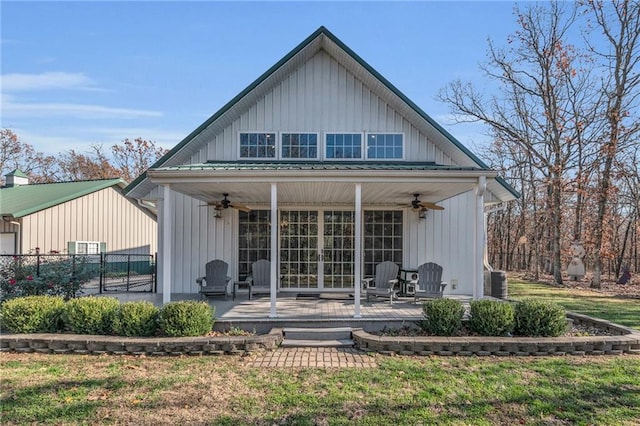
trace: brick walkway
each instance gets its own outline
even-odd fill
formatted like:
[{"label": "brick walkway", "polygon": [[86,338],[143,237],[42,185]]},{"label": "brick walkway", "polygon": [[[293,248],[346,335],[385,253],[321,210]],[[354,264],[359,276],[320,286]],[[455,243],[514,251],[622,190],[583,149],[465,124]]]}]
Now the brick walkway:
[{"label": "brick walkway", "polygon": [[261,368],[267,367],[284,368],[298,367],[305,368],[373,368],[378,366],[375,357],[366,353],[353,348],[314,348],[302,347],[300,348],[280,348],[274,351],[266,352],[258,354],[248,363],[251,366]]}]

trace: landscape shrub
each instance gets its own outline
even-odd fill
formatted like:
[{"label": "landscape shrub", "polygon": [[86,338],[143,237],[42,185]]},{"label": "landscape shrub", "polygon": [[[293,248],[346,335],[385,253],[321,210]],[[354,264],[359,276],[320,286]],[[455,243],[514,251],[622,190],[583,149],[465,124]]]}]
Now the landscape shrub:
[{"label": "landscape shrub", "polygon": [[56,333],[61,327],[61,316],[64,305],[64,301],[62,297],[46,296],[28,296],[7,300],[0,305],[0,321],[3,329],[13,333]]},{"label": "landscape shrub", "polygon": [[115,314],[120,304],[116,298],[106,297],[81,297],[83,298],[72,299],[66,302],[64,307],[63,318],[65,329],[74,333],[81,334],[90,334],[107,335],[112,333],[112,325]]},{"label": "landscape shrub", "polygon": [[157,331],[157,320],[159,309],[151,303],[147,301],[131,301],[119,305],[114,315],[112,327],[114,334],[125,336],[140,336],[144,337],[153,336]]},{"label": "landscape shrub", "polygon": [[564,309],[556,304],[538,300],[527,299],[517,303],[515,307],[515,334],[519,335],[535,337],[556,337],[565,333],[567,329],[566,313]]},{"label": "landscape shrub", "polygon": [[172,337],[193,336],[199,336],[208,334],[212,331],[214,319],[214,310],[207,302],[187,301],[169,302],[161,308],[158,317],[158,325],[160,332],[164,335]]},{"label": "landscape shrub", "polygon": [[462,324],[462,320],[464,313],[464,308],[461,302],[451,299],[435,299],[423,303],[423,319],[420,324],[422,329],[431,334],[442,336],[454,336],[460,331]]},{"label": "landscape shrub", "polygon": [[485,299],[485,300],[470,301],[470,318],[468,324],[470,329],[474,332],[484,336],[501,336],[510,335],[514,329],[514,307],[509,303]]}]

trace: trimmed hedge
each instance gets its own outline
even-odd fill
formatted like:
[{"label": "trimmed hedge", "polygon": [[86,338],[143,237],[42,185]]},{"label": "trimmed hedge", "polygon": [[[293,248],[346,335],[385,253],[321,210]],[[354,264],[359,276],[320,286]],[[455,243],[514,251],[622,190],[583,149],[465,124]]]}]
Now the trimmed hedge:
[{"label": "trimmed hedge", "polygon": [[74,333],[81,334],[92,334],[105,335],[112,334],[112,327],[113,319],[120,303],[116,298],[106,297],[84,297],[67,301],[64,307],[64,312],[63,317],[65,328]]},{"label": "trimmed hedge", "polygon": [[198,336],[207,334],[212,331],[214,320],[214,310],[207,302],[185,301],[180,301],[176,302],[171,302],[163,306],[159,313],[158,324],[161,334],[171,337]]},{"label": "trimmed hedge", "polygon": [[55,333],[61,329],[61,317],[65,302],[62,297],[42,296],[29,296],[11,299],[2,303],[0,313],[0,319],[3,329],[13,333]]},{"label": "trimmed hedge", "polygon": [[484,336],[504,336],[509,335],[513,332],[515,324],[514,315],[514,306],[508,303],[492,300],[484,299],[470,302],[470,318],[468,323],[470,330]]},{"label": "trimmed hedge", "polygon": [[556,337],[565,333],[567,329],[566,313],[564,309],[556,304],[538,300],[526,299],[517,303],[515,307],[515,333],[519,335],[535,337]]},{"label": "trimmed hedge", "polygon": [[119,305],[114,315],[112,327],[114,333],[118,335],[127,336],[139,336],[146,337],[155,335],[157,331],[157,320],[159,313],[159,309],[151,303],[147,301],[131,301]]},{"label": "trimmed hedge", "polygon": [[435,299],[423,303],[423,314],[424,318],[420,325],[422,329],[431,334],[442,336],[453,336],[459,333],[462,326],[462,320],[464,313],[464,307],[460,301],[452,299]]}]

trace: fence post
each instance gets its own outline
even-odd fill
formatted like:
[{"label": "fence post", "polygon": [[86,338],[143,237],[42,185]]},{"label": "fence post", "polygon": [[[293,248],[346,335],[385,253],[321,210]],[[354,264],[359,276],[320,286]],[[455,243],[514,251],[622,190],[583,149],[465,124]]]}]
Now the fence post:
[{"label": "fence post", "polygon": [[103,292],[104,278],[106,261],[105,257],[106,257],[104,253],[102,251],[100,254],[99,279],[99,294],[102,294]]},{"label": "fence post", "polygon": [[131,263],[131,254],[128,254],[127,257],[127,282],[126,287],[128,292],[130,289],[130,281],[131,267],[130,269]]},{"label": "fence post", "polygon": [[157,251],[153,256],[153,279],[154,285],[153,292],[156,293],[157,293]]}]

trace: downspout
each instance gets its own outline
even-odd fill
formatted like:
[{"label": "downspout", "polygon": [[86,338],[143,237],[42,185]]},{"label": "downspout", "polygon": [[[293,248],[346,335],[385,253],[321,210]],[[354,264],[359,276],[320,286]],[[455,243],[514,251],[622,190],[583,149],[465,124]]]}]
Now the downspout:
[{"label": "downspout", "polygon": [[474,284],[473,297],[475,301],[482,298],[484,292],[483,263],[481,260],[483,258],[484,242],[484,237],[485,233],[484,228],[485,221],[484,216],[484,194],[486,190],[486,176],[480,176],[478,179],[478,186],[476,192],[475,232],[474,239]]}]

